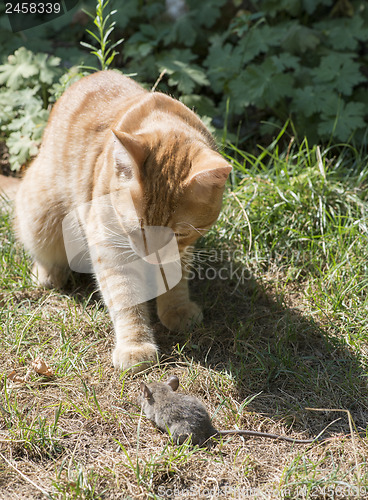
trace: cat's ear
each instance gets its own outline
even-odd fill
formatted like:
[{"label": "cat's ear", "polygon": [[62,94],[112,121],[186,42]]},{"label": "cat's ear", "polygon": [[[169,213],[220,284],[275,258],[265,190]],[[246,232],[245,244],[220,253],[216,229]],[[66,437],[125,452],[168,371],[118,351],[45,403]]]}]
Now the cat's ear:
[{"label": "cat's ear", "polygon": [[193,171],[188,180],[188,185],[196,191],[198,196],[202,190],[202,193],[212,191],[213,188],[223,189],[229,174],[231,172],[232,168],[227,162],[220,157],[219,159],[216,158],[215,162],[211,161],[205,163],[201,165],[201,168]]},{"label": "cat's ear", "polygon": [[139,179],[139,168],[144,162],[147,156],[147,152],[145,146],[139,138],[130,134],[112,129],[114,144],[113,154],[116,171],[124,176],[128,180],[134,178]]}]

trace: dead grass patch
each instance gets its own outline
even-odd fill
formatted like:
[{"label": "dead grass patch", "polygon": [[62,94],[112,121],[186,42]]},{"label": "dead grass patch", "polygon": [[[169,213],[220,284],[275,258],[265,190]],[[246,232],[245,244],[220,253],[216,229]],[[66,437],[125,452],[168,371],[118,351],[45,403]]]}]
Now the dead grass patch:
[{"label": "dead grass patch", "polygon": [[[321,445],[307,446],[236,437],[224,440],[210,451],[184,446],[175,446],[146,419],[142,417],[136,402],[140,378],[117,374],[111,367],[112,334],[108,315],[99,302],[91,298],[30,289],[16,292],[6,291],[2,294],[1,381],[0,452],[16,469],[3,460],[0,470],[1,498],[41,498],[45,490],[52,498],[110,498],[185,497],[208,498],[212,496],[252,498],[263,495],[267,498],[308,498],[308,488],[337,487],[341,481],[352,487],[366,476],[366,441],[358,436],[352,441],[346,414],[308,411],[304,407],[349,408],[358,432],[364,431],[367,418],[367,403],[360,365],[345,347],[330,343],[325,330],[308,315],[304,304],[293,295],[293,308],[281,306],[270,293],[260,288],[254,293],[254,283],[229,299],[230,284],[216,283],[203,301],[209,305],[205,324],[186,338],[169,334],[153,319],[163,351],[163,363],[143,376],[147,381],[165,379],[172,374],[178,375],[183,390],[201,398],[207,406],[217,428],[248,428],[304,438],[316,435],[340,415],[341,419],[327,429],[332,441]],[[34,374],[24,385],[10,387],[6,376],[13,368],[23,374],[35,356],[42,355],[53,367],[55,375],[50,379]],[[196,295],[199,300],[202,292],[197,286]]]}]

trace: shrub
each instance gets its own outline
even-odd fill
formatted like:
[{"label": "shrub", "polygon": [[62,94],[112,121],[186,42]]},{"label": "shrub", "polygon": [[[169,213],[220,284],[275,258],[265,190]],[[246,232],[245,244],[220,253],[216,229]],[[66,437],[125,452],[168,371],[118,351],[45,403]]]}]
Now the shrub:
[{"label": "shrub", "polygon": [[10,165],[13,170],[19,169],[21,165],[25,163],[29,157],[37,154],[43,131],[49,113],[48,108],[50,96],[50,88],[60,73],[59,65],[61,59],[44,54],[35,54],[21,46],[14,54],[9,56],[7,62],[0,67],[0,107],[3,111],[0,115],[0,127],[5,136],[10,155]]},{"label": "shrub", "polygon": [[187,105],[196,107],[200,114],[218,117],[215,123],[222,127],[225,114],[235,131],[241,121],[239,141],[243,141],[255,132],[259,132],[258,125],[261,121],[269,122],[260,129],[262,133],[275,132],[274,126],[282,126],[289,118],[294,127],[293,131],[301,141],[306,134],[311,142],[346,141],[353,140],[359,144],[364,141],[367,128],[368,106],[367,80],[368,62],[366,43],[368,39],[368,8],[362,0],[338,2],[331,0],[263,0],[246,9],[241,6],[250,2],[218,0],[187,0],[188,12],[174,21],[165,18],[163,2],[148,1],[138,9],[136,1],[128,0],[119,8],[118,21],[123,29],[132,35],[125,42],[123,57],[128,70],[137,72],[142,81],[153,81],[164,68],[168,77],[161,88],[177,93]]}]

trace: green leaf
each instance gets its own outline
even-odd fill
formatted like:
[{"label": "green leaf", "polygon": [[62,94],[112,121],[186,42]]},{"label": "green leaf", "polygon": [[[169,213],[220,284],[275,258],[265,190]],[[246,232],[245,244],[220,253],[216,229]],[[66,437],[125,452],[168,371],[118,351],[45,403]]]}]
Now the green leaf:
[{"label": "green leaf", "polygon": [[333,53],[326,56],[322,57],[319,66],[311,70],[311,74],[315,83],[327,82],[331,82],[331,86],[339,92],[346,95],[351,95],[354,87],[358,84],[366,80],[366,78],[360,71],[360,64],[352,59],[356,56],[353,54],[339,53]]},{"label": "green leaf", "polygon": [[320,39],[321,37],[318,31],[302,25],[295,21],[289,25],[289,29],[285,32],[285,36],[282,42],[282,47],[286,50],[292,53],[296,53],[303,54],[309,51],[314,51],[321,41]]},{"label": "green leaf", "polygon": [[363,17],[358,13],[354,17],[350,18],[329,19],[314,24],[314,27],[322,32],[325,36],[327,45],[335,51],[346,50],[355,51],[358,46],[358,40],[363,42],[368,40],[368,32],[367,25],[364,21]]},{"label": "green leaf", "polygon": [[310,14],[314,13],[317,8],[323,5],[330,6],[334,5],[333,4],[333,0],[302,0],[303,7],[304,7],[308,14]]},{"label": "green leaf", "polygon": [[203,26],[209,28],[213,26],[216,21],[220,18],[221,12],[221,8],[225,5],[227,0],[211,0],[210,2],[194,0],[186,0],[190,10],[193,14],[193,19],[199,26]]},{"label": "green leaf", "polygon": [[300,58],[290,54],[286,53],[282,53],[278,55],[271,56],[271,59],[275,66],[277,70],[277,71],[282,72],[288,69],[293,69],[295,70],[299,68],[300,62]]},{"label": "green leaf", "polygon": [[160,43],[162,37],[166,33],[158,33],[156,28],[149,25],[144,24],[140,26],[140,31],[134,34],[129,38],[125,44],[124,49],[124,59],[127,60],[131,58],[136,61],[137,56],[145,57],[153,52],[157,48]]},{"label": "green leaf", "polygon": [[272,17],[276,16],[278,12],[287,12],[294,16],[298,15],[300,8],[300,0],[262,0],[262,10]]},{"label": "green leaf", "polygon": [[303,114],[307,117],[311,117],[313,114],[327,112],[332,108],[336,111],[338,100],[338,95],[328,85],[308,85],[303,88],[296,89],[293,97],[291,109],[296,112]]},{"label": "green leaf", "polygon": [[260,107],[269,106],[274,107],[281,98],[292,95],[294,78],[292,74],[288,73],[280,73],[274,61],[267,59],[259,65],[251,65],[235,80],[231,82],[229,86],[232,94],[236,100],[244,105],[252,104]]},{"label": "green leaf", "polygon": [[59,68],[61,60],[59,57],[50,56],[46,54],[39,54],[34,55],[34,62],[37,66],[39,70],[39,78],[41,82],[50,85],[53,83],[60,74]]},{"label": "green leaf", "polygon": [[18,117],[24,107],[30,109],[36,106],[38,106],[40,110],[42,107],[42,102],[40,97],[36,95],[40,87],[20,89],[15,92],[4,87],[0,92],[0,108],[2,111],[0,114],[0,124],[5,131],[4,125],[5,125],[17,117]]},{"label": "green leaf", "polygon": [[88,43],[83,41],[80,42],[80,43],[82,46],[87,48],[91,50],[95,50],[95,47]]},{"label": "green leaf", "polygon": [[132,19],[137,18],[139,15],[142,21],[142,10],[140,4],[135,0],[125,0],[119,3],[119,9],[117,9],[117,12],[114,17],[116,20],[118,25],[121,29],[125,29],[132,21]]},{"label": "green leaf", "polygon": [[243,56],[240,50],[235,48],[229,43],[223,44],[222,38],[219,36],[214,36],[211,41],[212,43],[207,57],[204,62],[204,66],[208,68],[208,76],[211,82],[211,86],[215,92],[221,92],[228,83],[231,80],[238,75],[241,71],[243,60]]},{"label": "green leaf", "polygon": [[0,84],[6,84],[6,86],[14,90],[19,89],[27,85],[39,82],[51,85],[60,72],[59,70],[60,58],[40,53],[34,54],[22,47],[12,55],[8,57],[8,63],[0,66]]},{"label": "green leaf", "polygon": [[[87,33],[92,37],[99,43],[100,43],[100,39],[96,34],[91,31],[87,29],[86,28],[86,33]],[[84,42],[79,42],[83,45],[86,46],[86,43]]]},{"label": "green leaf", "polygon": [[21,88],[24,80],[29,78],[38,74],[38,69],[34,62],[33,53],[21,46],[13,55],[8,56],[8,63],[0,66],[0,84],[4,84],[8,87],[14,90]]},{"label": "green leaf", "polygon": [[197,37],[198,30],[197,30],[193,21],[192,15],[187,14],[180,17],[173,25],[171,30],[169,30],[164,40],[166,46],[176,43],[182,44],[190,48],[194,44]]},{"label": "green leaf", "polygon": [[318,133],[321,135],[329,138],[333,136],[339,140],[344,142],[348,141],[356,130],[360,128],[366,127],[364,116],[366,109],[364,104],[360,102],[351,102],[345,103],[344,101],[340,101],[339,109],[337,109],[335,114],[331,114],[322,118],[321,122],[318,126]]},{"label": "green leaf", "polygon": [[252,61],[257,56],[263,53],[267,53],[270,47],[279,46],[285,36],[285,24],[279,24],[281,25],[272,27],[268,25],[259,26],[257,25],[247,33],[242,41],[241,46],[243,50],[243,64]]},{"label": "green leaf", "polygon": [[21,132],[17,131],[10,134],[6,142],[7,146],[9,150],[10,158],[9,162],[12,170],[18,170],[30,157],[35,156],[38,152],[39,141],[36,141],[28,137],[21,134]]},{"label": "green leaf", "polygon": [[190,64],[177,60],[164,59],[160,61],[159,68],[160,72],[166,70],[167,74],[170,75],[169,81],[169,85],[177,86],[179,91],[184,94],[191,94],[196,86],[196,84],[200,86],[209,86],[209,81],[205,73],[200,67],[194,64]]}]

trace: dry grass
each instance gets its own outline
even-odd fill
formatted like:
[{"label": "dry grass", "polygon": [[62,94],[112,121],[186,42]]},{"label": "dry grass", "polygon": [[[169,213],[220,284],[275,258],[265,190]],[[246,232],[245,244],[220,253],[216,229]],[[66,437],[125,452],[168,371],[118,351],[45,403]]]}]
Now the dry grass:
[{"label": "dry grass", "polygon": [[[152,303],[152,320],[162,352],[160,365],[134,378],[128,373],[116,374],[111,365],[113,334],[109,317],[87,276],[74,276],[63,292],[39,290],[33,287],[29,278],[29,261],[12,238],[9,218],[4,212],[1,217],[0,376],[0,498],[94,498],[283,498],[368,498],[367,429],[368,410],[365,329],[360,307],[335,311],[334,295],[327,290],[325,277],[318,282],[314,273],[302,279],[290,279],[290,268],[273,264],[256,266],[250,257],[253,273],[246,272],[244,282],[233,279],[195,280],[192,285],[194,299],[205,307],[205,323],[186,336],[169,333],[159,323]],[[324,430],[328,442],[308,446],[250,438],[233,437],[222,441],[210,450],[174,445],[141,414],[136,402],[140,380],[165,380],[174,373],[179,376],[182,391],[195,395],[204,401],[218,429],[244,428],[304,438],[314,437]],[[6,377],[15,369],[19,375],[25,375],[31,363],[38,356],[44,357],[56,373],[50,380],[34,373],[26,383],[14,384]],[[237,222],[229,207],[224,216]],[[220,235],[225,223],[221,220],[217,229]],[[254,232],[257,223],[251,221]]]},{"label": "dry grass", "polygon": [[[315,436],[338,417],[325,433],[333,438],[327,443],[310,446],[235,437],[219,443],[211,452],[186,446],[174,446],[140,414],[136,399],[140,378],[114,372],[111,365],[112,332],[107,313],[91,292],[93,284],[84,279],[63,294],[32,289],[2,292],[1,374],[2,378],[0,447],[3,459],[0,472],[0,498],[42,498],[45,491],[51,498],[138,498],[193,495],[198,498],[218,497],[223,491],[225,498],[277,498],[290,490],[290,498],[308,498],[308,486],[320,492],[327,487],[336,488],[341,484],[351,488],[366,476],[366,442],[357,436],[352,440],[346,414],[308,411],[304,407],[349,408],[358,431],[364,430],[367,419],[367,400],[361,397],[364,387],[358,362],[345,348],[329,344],[325,330],[308,318],[308,311],[296,310],[298,302],[294,299],[292,308],[279,306],[272,296],[272,290],[262,290],[251,282],[231,297],[231,283],[213,283],[210,294],[200,286],[196,287],[197,300],[204,300],[207,312],[205,324],[186,339],[166,332],[154,318],[157,333],[163,352],[162,364],[143,376],[148,380],[166,379],[171,374],[179,375],[183,390],[199,397],[206,403],[217,428],[247,428],[290,435],[299,438]],[[44,356],[56,371],[54,378],[47,380],[35,374],[28,383],[12,386],[5,376],[15,369],[21,376],[37,355]],[[339,374],[338,367],[348,368],[355,385],[347,387],[346,370]],[[288,344],[288,357],[284,359],[286,347],[279,344]],[[292,324],[293,338],[288,334]]]}]

